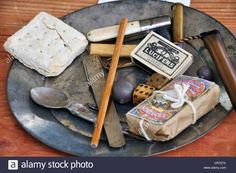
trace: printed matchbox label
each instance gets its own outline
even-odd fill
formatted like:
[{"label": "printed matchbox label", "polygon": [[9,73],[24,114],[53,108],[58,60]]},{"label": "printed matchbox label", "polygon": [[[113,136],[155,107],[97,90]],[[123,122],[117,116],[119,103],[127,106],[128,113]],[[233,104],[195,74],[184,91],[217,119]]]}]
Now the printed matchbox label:
[{"label": "printed matchbox label", "polygon": [[132,58],[136,59],[137,60],[141,63],[155,71],[169,78],[176,77],[175,72],[181,71],[181,68],[185,68],[182,66],[188,65],[188,61],[192,60],[192,55],[184,50],[180,48],[164,38],[157,34],[153,32],[150,32],[145,38],[132,52],[131,54]]}]

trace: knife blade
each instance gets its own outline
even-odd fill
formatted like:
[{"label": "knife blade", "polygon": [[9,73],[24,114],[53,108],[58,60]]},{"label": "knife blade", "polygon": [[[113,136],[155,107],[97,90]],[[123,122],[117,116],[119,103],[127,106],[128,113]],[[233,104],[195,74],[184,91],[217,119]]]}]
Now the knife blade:
[{"label": "knife blade", "polygon": [[[89,55],[83,57],[83,64],[86,76],[88,81],[88,85],[91,86],[95,99],[96,102],[99,108],[103,94],[102,90],[103,92],[105,85],[105,79],[103,69],[100,61],[98,57],[97,57]],[[118,148],[123,146],[126,144],[124,136],[120,122],[114,103],[112,99],[110,99],[109,104],[106,115],[104,125],[105,132],[110,146],[114,148]]]}]

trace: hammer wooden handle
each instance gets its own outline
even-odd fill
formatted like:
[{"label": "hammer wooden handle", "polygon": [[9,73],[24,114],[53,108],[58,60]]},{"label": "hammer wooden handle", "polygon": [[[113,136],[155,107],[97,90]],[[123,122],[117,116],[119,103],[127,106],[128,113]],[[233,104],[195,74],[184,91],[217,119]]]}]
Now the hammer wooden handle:
[{"label": "hammer wooden handle", "polygon": [[227,93],[228,93],[234,108],[236,111],[236,72],[234,67],[227,53],[221,36],[219,31],[217,30],[213,30],[213,31],[202,33],[201,35],[206,47],[210,53],[215,63],[216,67],[225,86]]},{"label": "hammer wooden handle", "polygon": [[112,88],[119,60],[119,58],[123,42],[125,32],[128,21],[126,18],[122,18],[120,25],[118,34],[114,51],[111,62],[110,70],[109,70],[105,86],[101,103],[99,109],[98,116],[96,124],[93,135],[91,141],[91,147],[96,148],[98,148],[97,147],[99,143],[101,133],[103,126],[106,113],[109,101]]}]

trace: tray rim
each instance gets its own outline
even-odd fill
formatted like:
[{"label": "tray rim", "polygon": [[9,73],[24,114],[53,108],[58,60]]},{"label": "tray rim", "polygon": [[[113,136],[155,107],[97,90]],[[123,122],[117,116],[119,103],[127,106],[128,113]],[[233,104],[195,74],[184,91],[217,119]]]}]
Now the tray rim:
[{"label": "tray rim", "polygon": [[[55,149],[58,151],[66,154],[67,153],[72,155],[73,156],[77,155],[78,156],[85,157],[85,155],[78,155],[72,152],[66,151],[61,150],[60,147],[53,145],[50,144],[44,141],[39,137],[35,135],[27,128],[21,123],[20,122],[16,115],[16,114],[12,109],[12,105],[11,107],[9,99],[10,101],[8,90],[9,86],[9,82],[8,82],[10,74],[12,67],[16,62],[17,60],[14,59],[9,68],[7,76],[6,90],[7,96],[7,103],[10,110],[17,122],[20,126],[22,128],[29,134],[34,138],[38,140],[41,143],[48,146],[53,149]],[[143,155],[143,157],[146,157],[158,155],[164,153],[175,150],[182,147],[187,145],[199,139],[203,136],[205,135],[216,128],[217,127],[223,122],[221,121],[218,123],[212,128],[206,131],[201,135],[195,139],[188,142],[180,146],[174,148],[167,151],[160,152],[147,155]],[[110,3],[118,3],[122,1],[114,1],[112,2],[108,2],[101,4],[96,4],[77,10],[71,12],[59,18],[60,19],[64,22],[64,18],[73,14],[87,9],[93,7],[98,6],[102,6],[103,4]],[[192,7],[188,7],[186,6],[183,8],[189,8],[200,13],[202,13],[218,23],[219,24],[232,35],[235,40],[236,40],[236,36],[224,25],[221,22],[209,15],[204,12],[203,12]],[[234,108],[230,108],[232,109],[226,111],[228,112],[227,115],[222,119],[225,119],[232,110]],[[175,3],[169,2],[164,1],[160,3],[164,3],[173,4]],[[92,157],[103,157],[105,156],[96,155]],[[59,121],[60,126],[61,126],[65,128]],[[50,111],[51,116],[55,116],[51,113]],[[126,157],[128,156],[120,156],[122,157]],[[116,157],[121,157],[119,156],[115,156]],[[111,156],[111,157],[115,157],[113,156]],[[124,1],[126,0],[122,0]]]}]

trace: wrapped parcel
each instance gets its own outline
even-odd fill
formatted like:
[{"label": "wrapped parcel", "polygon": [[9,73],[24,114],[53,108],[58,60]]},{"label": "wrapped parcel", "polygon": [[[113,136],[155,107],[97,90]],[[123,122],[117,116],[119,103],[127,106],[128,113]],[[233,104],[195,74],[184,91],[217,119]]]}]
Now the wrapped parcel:
[{"label": "wrapped parcel", "polygon": [[172,81],[160,91],[155,91],[153,95],[135,107],[126,114],[127,121],[130,131],[135,134],[145,137],[147,140],[164,141],[170,140],[176,136],[189,126],[194,123],[200,118],[214,108],[218,104],[220,95],[220,89],[218,85],[213,82],[208,81],[200,78],[181,75]]}]

